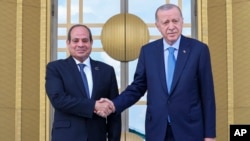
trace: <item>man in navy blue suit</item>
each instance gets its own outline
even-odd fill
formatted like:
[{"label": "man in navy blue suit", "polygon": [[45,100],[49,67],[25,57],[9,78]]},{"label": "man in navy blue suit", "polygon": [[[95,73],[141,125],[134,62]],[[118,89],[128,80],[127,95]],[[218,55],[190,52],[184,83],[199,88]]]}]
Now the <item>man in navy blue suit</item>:
[{"label": "man in navy blue suit", "polygon": [[[197,40],[186,37],[182,35],[183,21],[183,17],[180,9],[178,6],[171,4],[164,4],[157,9],[155,14],[156,26],[162,35],[161,39],[154,41],[143,46],[139,55],[138,62],[133,81],[118,97],[112,100],[112,102],[107,99],[102,99],[101,101],[106,104],[108,103],[115,106],[112,112],[120,113],[135,103],[147,92],[147,103],[145,127],[146,141],[216,141],[216,110],[212,71],[210,57],[209,49],[207,45]],[[112,109],[108,109],[109,111],[97,111],[98,115],[106,116]],[[170,72],[167,71],[174,69],[172,82],[168,81]],[[175,62],[175,66],[169,66],[168,62],[172,58]],[[172,47],[174,57],[168,58]]]},{"label": "man in navy blue suit", "polygon": [[[104,118],[97,115],[95,111],[101,111],[109,105],[101,104],[96,100],[98,100],[103,97],[110,99],[115,98],[118,94],[118,88],[115,73],[113,67],[98,61],[93,60],[89,56],[91,52],[93,41],[90,29],[84,25],[78,24],[73,26],[69,29],[67,41],[67,45],[70,55],[67,59],[59,60],[48,63],[46,71],[46,83],[45,85],[47,94],[55,110],[52,131],[52,141],[120,141],[121,129],[121,118],[120,114],[116,115],[112,114]],[[87,85],[84,86],[84,82],[81,76],[79,64],[85,64],[84,70],[83,70],[87,78]]]}]

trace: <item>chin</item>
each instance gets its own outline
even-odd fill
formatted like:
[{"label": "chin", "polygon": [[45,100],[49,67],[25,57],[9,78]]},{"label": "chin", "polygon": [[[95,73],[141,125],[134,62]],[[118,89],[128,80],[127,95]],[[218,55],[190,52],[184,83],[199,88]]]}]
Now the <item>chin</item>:
[{"label": "chin", "polygon": [[178,40],[176,39],[168,39],[168,43],[172,45],[174,43]]}]

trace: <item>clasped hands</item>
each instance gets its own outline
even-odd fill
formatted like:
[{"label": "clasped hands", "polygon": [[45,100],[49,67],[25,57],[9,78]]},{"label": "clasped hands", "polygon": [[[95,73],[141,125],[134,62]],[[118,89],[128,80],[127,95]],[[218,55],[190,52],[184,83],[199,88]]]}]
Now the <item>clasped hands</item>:
[{"label": "clasped hands", "polygon": [[115,112],[115,107],[112,101],[106,98],[101,98],[101,99],[96,101],[95,106],[95,108],[94,113],[95,113],[100,116],[105,118],[112,113]]}]

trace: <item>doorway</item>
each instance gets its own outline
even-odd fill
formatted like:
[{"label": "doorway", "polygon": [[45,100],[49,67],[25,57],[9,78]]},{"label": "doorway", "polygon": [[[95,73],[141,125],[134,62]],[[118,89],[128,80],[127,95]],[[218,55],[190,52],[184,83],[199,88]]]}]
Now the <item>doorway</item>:
[{"label": "doorway", "polygon": [[[102,61],[113,66],[114,67],[120,92],[129,84],[132,82],[135,69],[137,63],[137,59],[127,62],[121,62],[116,60],[111,57],[104,51],[101,40],[101,32],[104,25],[112,16],[122,13],[129,13],[137,16],[145,22],[149,31],[149,42],[162,38],[155,26],[155,10],[161,5],[165,3],[172,3],[180,6],[182,10],[184,18],[184,22],[183,35],[191,37],[196,37],[196,27],[195,0],[188,0],[149,0],[93,0],[53,0],[52,22],[52,42],[53,40],[51,51],[52,49],[51,59],[54,60],[67,58],[69,54],[66,45],[67,31],[73,24],[77,24],[79,23],[87,25],[91,30],[93,37],[93,47],[91,55],[90,55],[92,59]],[[121,140],[126,141],[134,140],[133,141],[139,140],[143,141],[145,135],[144,124],[146,108],[146,93],[137,103],[122,113],[122,129],[123,131]],[[53,109],[51,115],[51,120],[53,120]]]}]

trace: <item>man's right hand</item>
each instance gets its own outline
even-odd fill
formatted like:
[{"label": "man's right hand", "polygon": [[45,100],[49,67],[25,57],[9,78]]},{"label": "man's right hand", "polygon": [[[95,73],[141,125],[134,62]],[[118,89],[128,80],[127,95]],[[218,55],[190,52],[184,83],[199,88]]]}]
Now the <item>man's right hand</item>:
[{"label": "man's right hand", "polygon": [[112,113],[115,112],[115,108],[113,102],[110,100],[106,98],[101,98],[101,99],[96,101],[95,106],[95,110],[94,112],[100,116],[105,118]]}]

